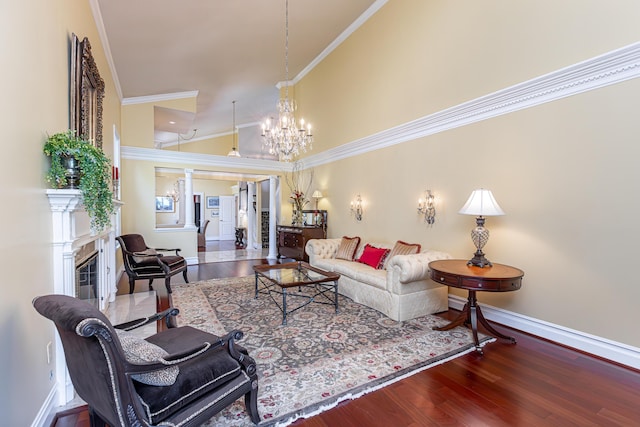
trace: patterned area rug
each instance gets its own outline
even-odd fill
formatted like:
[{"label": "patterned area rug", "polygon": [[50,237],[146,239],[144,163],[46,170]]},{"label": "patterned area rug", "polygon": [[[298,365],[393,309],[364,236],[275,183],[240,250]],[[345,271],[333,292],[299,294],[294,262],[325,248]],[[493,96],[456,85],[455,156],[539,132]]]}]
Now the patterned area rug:
[{"label": "patterned area rug", "polygon": [[[474,350],[470,329],[460,327],[444,332],[431,330],[435,326],[443,326],[448,321],[434,316],[427,316],[403,322],[395,322],[378,312],[340,295],[338,315],[333,306],[312,303],[287,316],[287,326],[282,325],[282,313],[268,295],[261,294],[254,299],[255,279],[251,277],[219,279],[187,284],[174,284],[173,303],[180,311],[178,325],[190,325],[220,336],[233,329],[242,330],[245,335],[241,343],[258,364],[259,384],[258,408],[261,418],[261,425],[285,426],[299,418],[308,417],[336,406],[340,401],[356,398],[402,378]],[[244,401],[241,399],[208,422],[206,426],[252,426],[244,408]],[[287,305],[294,308],[295,298],[288,298]],[[486,343],[490,338],[481,335],[481,342]]]}]

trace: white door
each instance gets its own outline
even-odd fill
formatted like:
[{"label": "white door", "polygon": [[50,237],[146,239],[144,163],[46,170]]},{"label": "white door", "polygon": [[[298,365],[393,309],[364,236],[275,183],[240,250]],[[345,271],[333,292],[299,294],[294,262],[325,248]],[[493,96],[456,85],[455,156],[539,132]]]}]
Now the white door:
[{"label": "white door", "polygon": [[235,229],[236,225],[235,206],[235,196],[219,196],[219,240],[235,240]]}]

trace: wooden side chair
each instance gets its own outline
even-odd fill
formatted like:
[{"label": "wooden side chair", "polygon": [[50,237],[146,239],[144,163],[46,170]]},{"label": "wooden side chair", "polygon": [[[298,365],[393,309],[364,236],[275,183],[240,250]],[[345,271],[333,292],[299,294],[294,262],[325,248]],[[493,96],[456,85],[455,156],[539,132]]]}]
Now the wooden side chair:
[{"label": "wooden side chair", "polygon": [[210,220],[206,219],[200,228],[197,235],[198,241],[198,250],[201,251],[205,251],[206,249],[206,230],[210,222]]},{"label": "wooden side chair", "polygon": [[[178,309],[171,308],[149,317],[113,326],[102,312],[87,301],[64,295],[47,295],[33,299],[33,307],[43,316],[53,321],[60,336],[69,373],[76,392],[88,405],[91,427],[118,426],[174,426],[187,427],[200,425],[237,400],[243,398],[250,421],[257,425],[259,418],[257,406],[258,381],[256,365],[245,349],[235,343],[244,335],[237,330],[220,337],[189,326],[171,328],[171,319],[178,314]],[[131,330],[158,320],[166,320],[168,329],[143,339],[136,336]]]},{"label": "wooden side chair", "polygon": [[[147,246],[142,235],[138,234],[128,234],[116,237],[120,244],[123,256],[124,267],[129,279],[130,288],[128,293],[133,293],[136,280],[149,280],[149,288],[152,289],[153,280],[157,278],[164,279],[166,288],[168,293],[172,293],[170,284],[171,277],[179,273],[183,274],[184,279],[188,284],[187,267],[187,263],[183,256],[179,256],[180,249],[151,248]],[[166,255],[162,252],[175,252],[175,255]]]}]

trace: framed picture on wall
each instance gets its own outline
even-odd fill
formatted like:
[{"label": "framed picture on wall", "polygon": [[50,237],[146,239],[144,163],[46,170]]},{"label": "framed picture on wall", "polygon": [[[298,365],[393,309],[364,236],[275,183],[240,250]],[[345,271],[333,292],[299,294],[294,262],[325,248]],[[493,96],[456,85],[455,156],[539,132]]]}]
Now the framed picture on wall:
[{"label": "framed picture on wall", "polygon": [[219,217],[219,208],[216,208],[212,209],[211,213],[211,217]]},{"label": "framed picture on wall", "polygon": [[219,196],[208,196],[206,199],[207,203],[206,207],[209,209],[219,208]]},{"label": "framed picture on wall", "polygon": [[156,212],[174,212],[175,210],[174,199],[171,197],[156,196]]}]

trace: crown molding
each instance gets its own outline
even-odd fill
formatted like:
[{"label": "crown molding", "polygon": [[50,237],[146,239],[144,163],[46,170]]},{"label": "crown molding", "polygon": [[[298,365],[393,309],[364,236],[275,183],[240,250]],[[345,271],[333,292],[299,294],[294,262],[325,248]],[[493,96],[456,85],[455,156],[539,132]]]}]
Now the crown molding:
[{"label": "crown molding", "polygon": [[123,99],[123,95],[116,68],[114,64],[109,42],[103,20],[100,8],[97,0],[90,0],[89,2],[92,12],[98,33],[100,39],[102,44],[107,63],[109,67],[118,98],[121,102]]},{"label": "crown molding", "polygon": [[231,168],[237,171],[241,169],[247,169],[265,172],[291,172],[294,163],[288,163],[271,160],[246,158],[241,158],[184,152],[171,151],[138,147],[126,146],[121,146],[121,158],[130,160],[149,161],[167,163],[177,163],[183,165],[195,165],[209,167],[218,167]]},{"label": "crown molding", "polygon": [[122,105],[128,105],[145,103],[166,101],[179,99],[192,98],[197,97],[199,92],[197,89],[193,91],[178,92],[172,93],[151,95],[147,96],[131,97],[122,99]]},{"label": "crown molding", "polygon": [[553,72],[458,105],[365,137],[305,158],[304,164],[308,167],[313,167],[413,140],[520,110],[533,107],[560,99],[639,77],[640,73],[640,42],[638,42]]},{"label": "crown molding", "polygon": [[[361,15],[350,25],[333,41],[315,58],[289,83],[292,84],[296,84],[320,63],[353,33],[369,19],[383,6],[389,1],[387,0],[377,0]],[[281,82],[276,86],[279,88],[287,82]]]}]

